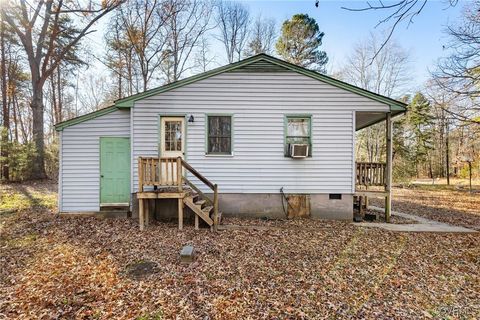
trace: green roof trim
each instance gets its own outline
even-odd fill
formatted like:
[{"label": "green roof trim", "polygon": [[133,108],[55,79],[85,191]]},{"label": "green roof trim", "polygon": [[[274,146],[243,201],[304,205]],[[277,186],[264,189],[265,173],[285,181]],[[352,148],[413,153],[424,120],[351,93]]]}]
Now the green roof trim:
[{"label": "green roof trim", "polygon": [[171,90],[223,73],[232,71],[254,63],[260,61],[266,61],[276,65],[304,75],[312,78],[360,95],[385,104],[390,106],[391,111],[397,111],[406,112],[406,104],[397,100],[384,96],[369,91],[319,73],[290,63],[262,53],[248,58],[235,63],[230,64],[190,77],[162,86],[115,101],[115,106],[119,108],[130,108],[134,106],[135,101],[143,99]]},{"label": "green roof trim", "polygon": [[329,84],[385,104],[389,105],[392,113],[401,113],[406,112],[406,104],[400,101],[368,91],[350,84],[302,67],[287,62],[262,53],[228,65],[216,68],[212,70],[152,89],[122,99],[116,100],[114,105],[106,108],[59,123],[54,126],[57,131],[61,131],[65,128],[109,113],[122,108],[129,108],[134,107],[134,102],[143,99],[168,91],[211,77],[223,73],[237,70],[260,61],[268,62],[272,64]]},{"label": "green roof trim", "polygon": [[76,117],[59,123],[55,125],[55,130],[58,131],[63,131],[64,128],[83,122],[89,120],[114,112],[115,111],[120,109],[115,106],[115,105],[107,107],[106,107],[90,113]]}]

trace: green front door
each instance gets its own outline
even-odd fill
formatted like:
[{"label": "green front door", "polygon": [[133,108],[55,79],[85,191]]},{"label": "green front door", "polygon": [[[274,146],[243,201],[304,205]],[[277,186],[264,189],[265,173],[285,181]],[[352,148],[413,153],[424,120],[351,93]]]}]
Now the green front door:
[{"label": "green front door", "polygon": [[118,204],[123,203],[125,204],[130,202],[130,139],[121,137],[100,137],[100,204]]}]

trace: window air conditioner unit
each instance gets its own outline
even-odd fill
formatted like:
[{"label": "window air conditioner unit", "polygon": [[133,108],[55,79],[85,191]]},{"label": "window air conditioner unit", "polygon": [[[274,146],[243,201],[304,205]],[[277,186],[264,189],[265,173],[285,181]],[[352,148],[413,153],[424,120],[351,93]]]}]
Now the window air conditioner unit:
[{"label": "window air conditioner unit", "polygon": [[290,144],[289,150],[289,154],[291,158],[304,158],[308,157],[309,151],[309,145],[307,144]]}]

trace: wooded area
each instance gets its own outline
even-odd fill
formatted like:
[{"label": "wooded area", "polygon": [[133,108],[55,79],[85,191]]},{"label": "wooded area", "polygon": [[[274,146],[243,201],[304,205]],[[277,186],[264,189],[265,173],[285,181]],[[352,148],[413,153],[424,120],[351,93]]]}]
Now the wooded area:
[{"label": "wooded area", "polygon": [[[305,14],[296,15],[281,24],[265,16],[253,17],[247,5],[237,2],[186,0],[124,1],[116,0],[83,3],[58,0],[43,0],[35,1],[18,0],[2,2],[0,28],[1,80],[1,179],[10,181],[56,177],[58,164],[57,139],[53,124],[109,105],[113,101],[136,93],[263,52],[323,73],[328,69],[328,52],[322,51],[322,39],[326,36],[314,19]],[[460,19],[450,24],[445,32],[449,40],[445,45],[447,54],[439,59],[430,79],[419,92],[410,93],[411,55],[389,34],[375,33],[368,39],[361,39],[353,49],[344,65],[327,73],[337,78],[374,92],[402,100],[409,104],[409,113],[394,122],[394,181],[406,181],[414,177],[444,178],[468,177],[470,165],[474,176],[480,175],[480,109],[478,103],[480,72],[480,23],[478,19],[479,1],[466,6]],[[380,162],[385,158],[384,124],[379,124],[358,132],[356,147],[357,161]],[[100,63],[109,71],[102,74],[93,69]],[[221,43],[222,52],[214,51],[214,42]],[[103,52],[94,46],[103,45]]]}]

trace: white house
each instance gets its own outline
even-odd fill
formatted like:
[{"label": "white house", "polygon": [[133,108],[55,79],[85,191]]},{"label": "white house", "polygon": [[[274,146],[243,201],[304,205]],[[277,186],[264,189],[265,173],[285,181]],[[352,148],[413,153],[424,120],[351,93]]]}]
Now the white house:
[{"label": "white house", "polygon": [[[386,186],[385,195],[390,202],[391,158],[391,142],[387,146],[387,164],[379,167],[355,164],[355,131],[381,121],[387,120],[387,140],[391,140],[391,117],[406,111],[405,104],[269,56],[262,53],[244,60],[116,101],[113,106],[57,124],[56,128],[60,136],[59,211],[64,213],[85,212],[100,212],[102,207],[121,205],[133,207],[137,198],[164,198],[168,196],[158,196],[166,185],[177,188],[174,192],[185,193],[177,199],[188,197],[183,186],[186,181],[208,195],[215,184],[218,191],[216,210],[226,214],[283,217],[289,204],[284,198],[302,194],[311,217],[351,219],[353,215],[353,197],[358,190],[357,185],[367,183]],[[203,177],[211,183],[210,187],[202,182]],[[138,197],[137,191],[151,194]],[[206,207],[203,201],[199,209]],[[139,163],[142,167],[139,176]]]}]

